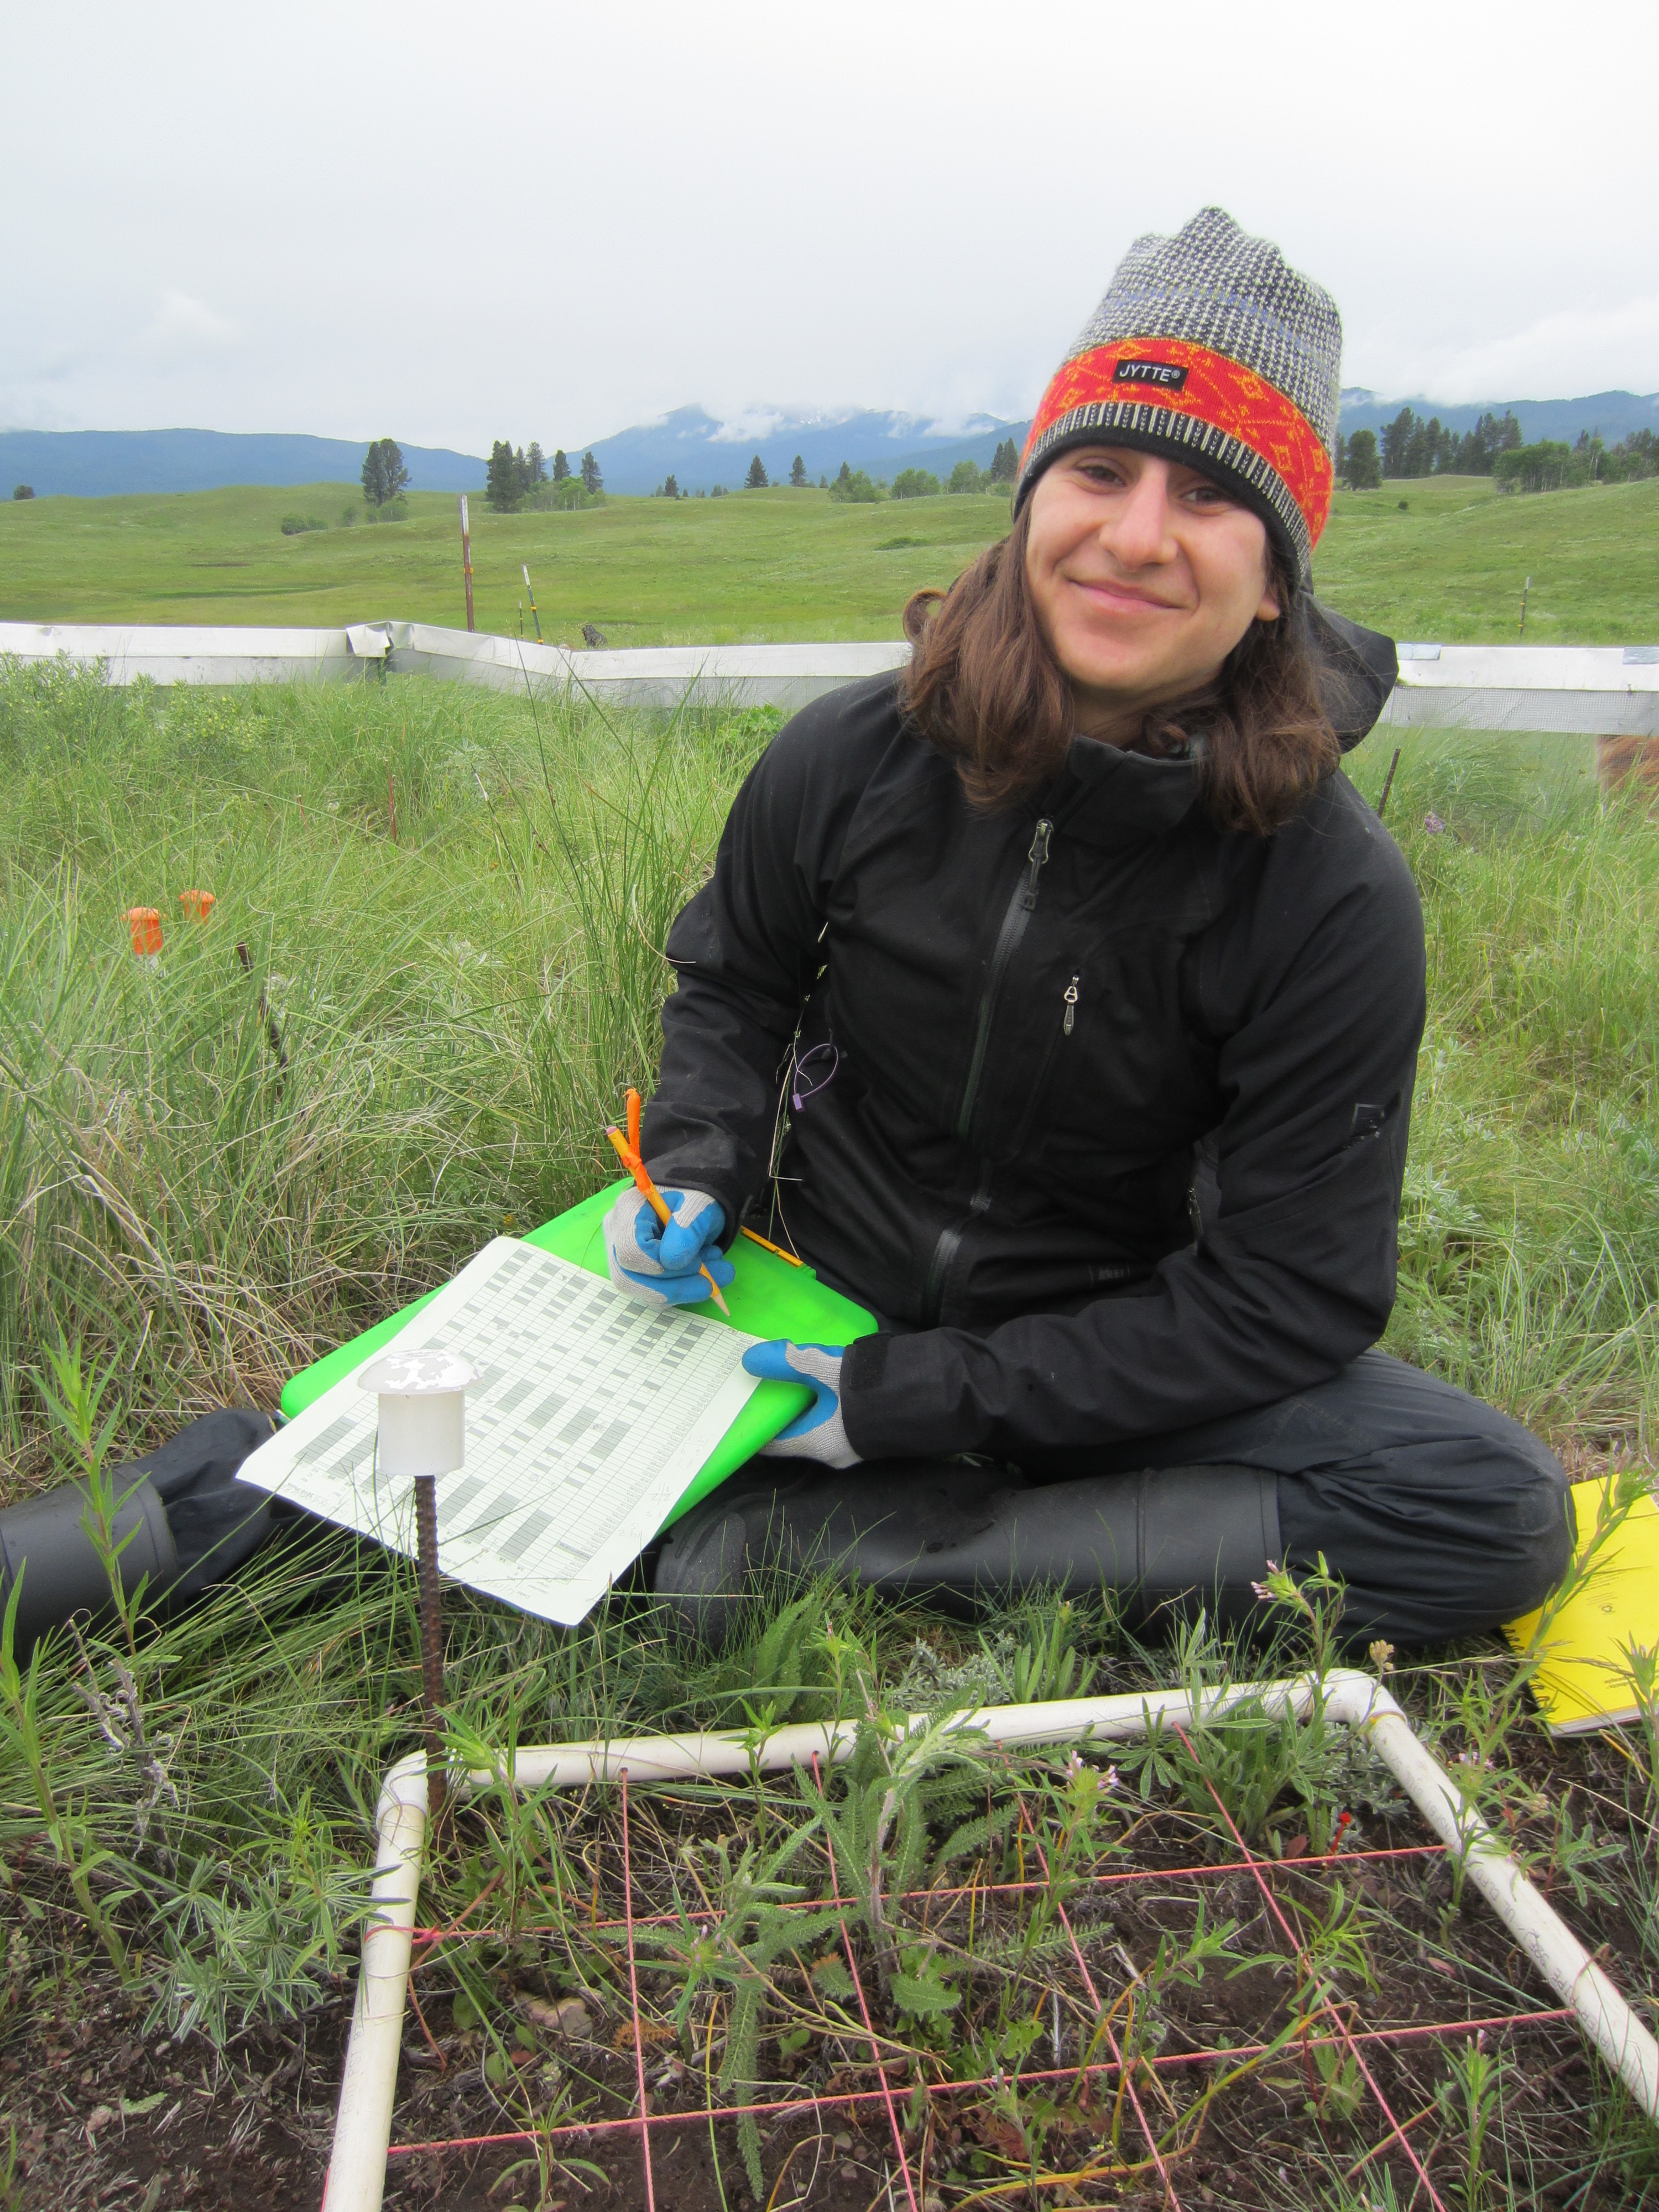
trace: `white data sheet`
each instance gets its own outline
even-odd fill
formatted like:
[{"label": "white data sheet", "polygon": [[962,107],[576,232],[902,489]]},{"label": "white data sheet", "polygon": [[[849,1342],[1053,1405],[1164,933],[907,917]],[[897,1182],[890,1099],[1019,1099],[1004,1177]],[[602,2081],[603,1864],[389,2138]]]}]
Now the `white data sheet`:
[{"label": "white data sheet", "polygon": [[[471,1359],[482,1377],[467,1393],[465,1468],[436,1480],[441,1561],[445,1575],[536,1614],[568,1625],[580,1620],[654,1534],[757,1386],[738,1363],[754,1338],[694,1313],[642,1306],[586,1271],[517,1239],[501,1237],[489,1244],[392,1340],[399,1352],[441,1343]],[[359,1387],[355,1370],[327,1391],[242,1463],[239,1477],[413,1557],[415,1545],[412,1486],[382,1482],[376,1472],[377,1398]]]}]

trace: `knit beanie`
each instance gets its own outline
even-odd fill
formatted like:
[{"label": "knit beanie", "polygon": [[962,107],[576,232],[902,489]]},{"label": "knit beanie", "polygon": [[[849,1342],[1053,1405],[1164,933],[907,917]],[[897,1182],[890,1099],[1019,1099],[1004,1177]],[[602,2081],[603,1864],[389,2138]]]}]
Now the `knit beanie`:
[{"label": "knit beanie", "polygon": [[1289,266],[1272,242],[1247,234],[1222,209],[1204,208],[1170,238],[1149,234],[1135,240],[1116,270],[1103,299],[1042,395],[1025,443],[1016,492],[1016,514],[1043,469],[1064,450],[1103,442],[1159,453],[1201,471],[1257,513],[1287,556],[1297,584],[1309,582],[1312,550],[1329,513],[1339,404],[1341,328],[1336,304],[1324,289]]}]

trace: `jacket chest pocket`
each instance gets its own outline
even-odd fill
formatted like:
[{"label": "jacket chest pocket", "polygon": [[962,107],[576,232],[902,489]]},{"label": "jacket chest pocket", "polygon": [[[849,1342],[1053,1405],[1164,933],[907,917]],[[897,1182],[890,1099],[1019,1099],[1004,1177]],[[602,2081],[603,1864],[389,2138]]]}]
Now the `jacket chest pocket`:
[{"label": "jacket chest pocket", "polygon": [[1000,1075],[1000,1127],[987,1130],[988,1151],[993,1158],[1014,1158],[1022,1155],[1049,1123],[1059,1099],[1072,1090],[1074,1065],[1087,1056],[1091,1038],[1091,1009],[1085,1010],[1085,976],[1080,963],[1058,982],[1052,975],[1024,997],[1018,1024],[1012,1024]]},{"label": "jacket chest pocket", "polygon": [[983,1147],[992,1158],[1012,1160],[1054,1144],[1063,1151],[1158,1152],[1185,1143],[1212,1124],[1219,1107],[1212,1074],[1181,1018],[1177,947],[1165,945],[1137,961],[1059,950],[1022,984],[1018,1016],[1007,1024],[999,1060],[994,1122],[988,1115]]}]

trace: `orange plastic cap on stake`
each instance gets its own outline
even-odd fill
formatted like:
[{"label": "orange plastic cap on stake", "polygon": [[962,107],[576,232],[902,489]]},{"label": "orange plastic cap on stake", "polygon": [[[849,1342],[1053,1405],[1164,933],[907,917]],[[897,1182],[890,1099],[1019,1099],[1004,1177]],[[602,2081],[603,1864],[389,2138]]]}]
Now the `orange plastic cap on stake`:
[{"label": "orange plastic cap on stake", "polygon": [[125,917],[130,927],[132,951],[137,957],[158,956],[162,947],[162,931],[160,913],[155,908],[136,907],[126,911]]},{"label": "orange plastic cap on stake", "polygon": [[210,891],[197,889],[190,889],[179,893],[179,902],[198,922],[205,922],[216,902],[216,895]]}]

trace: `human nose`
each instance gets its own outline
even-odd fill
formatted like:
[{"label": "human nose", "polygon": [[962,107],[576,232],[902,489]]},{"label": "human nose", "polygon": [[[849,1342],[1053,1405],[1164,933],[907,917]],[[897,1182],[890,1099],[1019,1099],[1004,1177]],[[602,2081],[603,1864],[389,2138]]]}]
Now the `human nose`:
[{"label": "human nose", "polygon": [[1167,471],[1155,464],[1140,471],[1103,532],[1109,551],[1123,568],[1132,570],[1167,562],[1174,555]]}]

